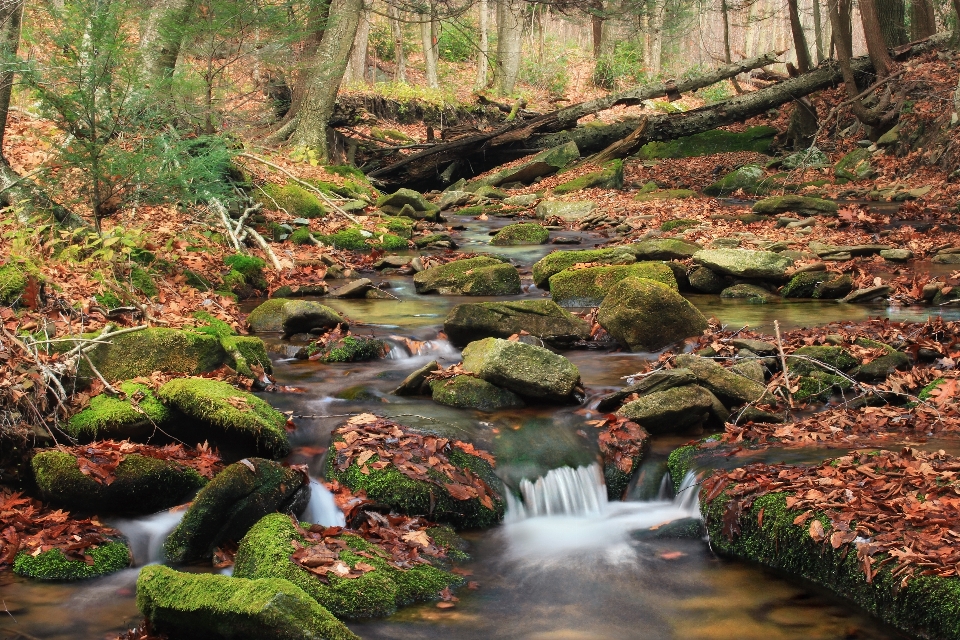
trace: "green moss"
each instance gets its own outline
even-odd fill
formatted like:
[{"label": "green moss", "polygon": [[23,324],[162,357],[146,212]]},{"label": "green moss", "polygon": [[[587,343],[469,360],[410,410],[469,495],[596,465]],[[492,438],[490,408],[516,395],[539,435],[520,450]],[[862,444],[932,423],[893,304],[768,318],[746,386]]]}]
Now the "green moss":
[{"label": "green moss", "polygon": [[835,276],[835,274],[825,271],[815,271],[813,272],[803,272],[796,274],[784,288],[781,293],[784,298],[813,298],[819,285]]},{"label": "green moss", "polygon": [[348,336],[330,345],[324,346],[312,344],[304,350],[305,357],[311,357],[318,353],[323,353],[320,357],[315,359],[325,363],[342,362],[354,362],[367,361],[383,357],[387,349],[386,343],[378,339],[355,336]]},{"label": "green moss", "polygon": [[549,287],[549,281],[550,277],[576,264],[597,262],[603,264],[630,264],[636,262],[636,257],[632,254],[627,246],[621,246],[608,249],[578,250],[567,251],[563,250],[550,253],[533,265],[532,274],[536,286],[542,289]]},{"label": "green moss", "polygon": [[331,165],[323,167],[325,171],[345,178],[349,178],[366,183],[368,180],[365,174],[357,167],[350,165]]},{"label": "green moss", "polygon": [[794,400],[803,401],[818,399],[825,400],[829,398],[835,390],[847,390],[853,386],[853,382],[844,377],[819,371],[814,371],[807,375],[801,376],[795,381],[798,389],[793,395]]},{"label": "green moss", "polygon": [[280,579],[249,580],[213,574],[182,573],[161,565],[150,565],[141,570],[137,583],[137,606],[155,630],[176,637],[205,638],[272,638],[276,640],[360,640],[357,636],[300,589],[288,581]]},{"label": "green moss", "polygon": [[283,331],[283,321],[282,310],[288,300],[281,298],[273,298],[263,302],[251,311],[246,320],[248,326],[253,330],[257,332],[278,332]]},{"label": "green moss", "polygon": [[701,223],[697,220],[687,219],[676,219],[664,222],[661,226],[661,231],[667,232],[679,229],[681,230],[697,226]]},{"label": "green moss", "polygon": [[366,250],[370,248],[366,243],[366,239],[359,228],[349,228],[330,235],[317,237],[320,241],[339,249],[356,250]]},{"label": "green moss", "polygon": [[151,298],[157,295],[159,291],[153,277],[148,270],[138,267],[131,267],[130,280],[132,285],[142,293]]},{"label": "green moss", "polygon": [[[151,433],[155,427],[167,423],[172,417],[172,412],[157,399],[151,388],[146,385],[127,381],[118,384],[119,390],[124,394],[122,398],[103,393],[91,399],[89,407],[71,417],[68,423],[62,427],[67,434],[82,442],[106,439],[124,439],[134,437],[140,432]],[[142,398],[137,401],[133,397],[141,394]]]},{"label": "green moss", "polygon": [[448,380],[437,380],[430,383],[433,400],[440,404],[460,408],[478,409],[485,411],[492,411],[525,406],[523,400],[509,390],[502,389],[474,376],[460,375]]},{"label": "green moss", "polygon": [[501,246],[515,245],[542,244],[546,243],[549,239],[549,231],[538,224],[534,223],[522,223],[507,226],[502,229],[490,240],[490,244]]},{"label": "green moss", "polygon": [[614,160],[600,171],[589,173],[559,185],[552,190],[555,195],[561,195],[590,188],[622,189],[624,183],[623,160]]},{"label": "green moss", "polygon": [[925,401],[932,397],[931,392],[945,382],[945,378],[937,378],[922,389],[918,395],[918,398],[923,401]]},{"label": "green moss", "polygon": [[260,398],[220,381],[201,378],[180,378],[169,381],[160,388],[157,395],[164,403],[174,406],[188,417],[214,427],[225,434],[255,445],[257,450],[276,457],[283,457],[289,453],[290,447],[285,431],[286,417]]},{"label": "green moss", "polygon": [[298,586],[338,618],[357,619],[390,616],[399,606],[436,599],[441,590],[462,585],[462,579],[430,565],[419,565],[404,571],[392,567],[374,553],[362,556],[355,552],[364,552],[372,547],[359,537],[349,534],[340,535],[349,546],[338,557],[352,567],[359,561],[376,567],[357,579],[344,579],[328,573],[327,584],[292,561],[289,556],[295,551],[294,541],[302,545],[305,541],[297,532],[288,516],[273,514],[262,518],[241,540],[236,557],[235,576],[250,578],[283,578]]},{"label": "green moss", "polygon": [[266,282],[264,278],[263,270],[266,265],[265,261],[259,258],[240,254],[235,254],[225,258],[223,262],[233,270],[242,274],[247,284],[259,289],[266,288]]},{"label": "green moss", "polygon": [[183,273],[186,284],[202,291],[207,291],[211,290],[215,287],[214,283],[203,275],[190,269],[184,269]]},{"label": "green moss", "polygon": [[58,549],[51,549],[34,556],[21,552],[16,555],[13,565],[13,571],[19,575],[39,580],[50,581],[70,581],[97,577],[120,571],[130,565],[130,550],[124,542],[112,541],[100,546],[90,548],[85,551],[93,560],[93,564],[87,564],[84,560],[70,560]]},{"label": "green moss", "polygon": [[23,292],[27,285],[27,280],[28,271],[23,265],[10,263],[0,267],[0,303],[7,304],[12,304]]},{"label": "green moss", "polygon": [[776,129],[766,126],[752,127],[741,133],[735,133],[719,130],[714,130],[665,142],[651,142],[644,145],[636,155],[639,159],[683,158],[737,151],[754,151],[768,154],[774,137],[777,133]]},{"label": "green moss", "polygon": [[237,335],[229,324],[224,321],[219,319],[204,311],[199,311],[193,314],[195,318],[203,324],[196,327],[196,331],[219,338]]},{"label": "green moss", "polygon": [[689,471],[692,471],[692,462],[697,450],[696,445],[684,445],[672,451],[668,456],[667,467],[674,487],[674,491],[678,492],[684,478]]},{"label": "green moss", "polygon": [[316,218],[325,216],[327,211],[317,196],[294,182],[282,186],[275,184],[266,184],[262,186],[263,191],[270,197],[265,197],[260,193],[258,199],[268,208],[273,209],[278,205],[284,209],[291,215],[295,217]]},{"label": "green moss", "polygon": [[417,293],[438,293],[442,295],[482,295],[495,296],[520,294],[522,290],[518,271],[513,265],[491,257],[482,256],[455,261],[419,272],[413,277]]},{"label": "green moss", "polygon": [[[119,335],[110,339],[110,344],[101,344],[88,353],[95,366],[108,381],[131,379],[142,376],[148,376],[155,371],[193,375],[209,372],[224,363],[225,353],[217,338],[192,331],[163,328],[149,328],[140,331]],[[88,379],[94,376],[84,361],[79,370],[81,378]],[[72,342],[57,343],[59,348],[69,349],[73,346]]]},{"label": "green moss", "polygon": [[266,346],[261,339],[250,336],[230,336],[220,340],[228,354],[226,364],[234,369],[239,373],[248,377],[256,377],[250,367],[257,364],[267,373],[272,372],[272,363],[267,353]]},{"label": "green moss", "polygon": [[122,300],[112,292],[108,291],[99,294],[95,294],[94,297],[98,304],[109,310],[114,309],[123,305]]},{"label": "green moss", "polygon": [[389,234],[376,235],[370,239],[373,246],[386,251],[395,251],[408,248],[408,241],[402,237],[387,233]]},{"label": "green moss", "polygon": [[312,235],[310,229],[307,227],[300,227],[291,234],[289,238],[290,242],[297,245],[305,245],[312,244]]},{"label": "green moss", "polygon": [[551,294],[555,302],[563,306],[583,307],[600,305],[613,286],[625,278],[633,277],[657,281],[677,291],[678,287],[673,271],[661,262],[640,262],[626,265],[604,266],[565,270],[552,276],[549,281]]},{"label": "green moss", "polygon": [[231,270],[222,279],[222,286],[225,290],[237,295],[246,295],[246,292],[248,285],[247,279],[239,271]]},{"label": "green moss", "polygon": [[412,237],[413,231],[414,220],[404,217],[384,216],[382,223],[377,227],[384,229],[389,232],[402,238],[409,239]]},{"label": "green moss", "polygon": [[858,365],[859,361],[842,348],[834,346],[819,346],[810,345],[799,348],[787,357],[790,373],[794,375],[809,375],[815,372],[834,374],[832,370],[820,366],[816,363],[822,363],[840,371],[847,371]]}]

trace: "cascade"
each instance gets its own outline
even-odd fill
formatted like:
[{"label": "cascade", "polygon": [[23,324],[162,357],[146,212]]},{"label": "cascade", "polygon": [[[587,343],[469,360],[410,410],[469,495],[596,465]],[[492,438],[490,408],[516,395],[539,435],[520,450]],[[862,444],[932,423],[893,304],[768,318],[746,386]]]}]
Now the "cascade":
[{"label": "cascade", "polygon": [[345,526],[345,516],[336,504],[333,494],[318,480],[310,478],[310,499],[306,508],[300,517],[301,521],[324,526]]},{"label": "cascade", "polygon": [[186,512],[185,505],[141,518],[115,521],[112,526],[121,532],[128,539],[135,566],[162,562],[162,547],[166,538],[179,524]]}]

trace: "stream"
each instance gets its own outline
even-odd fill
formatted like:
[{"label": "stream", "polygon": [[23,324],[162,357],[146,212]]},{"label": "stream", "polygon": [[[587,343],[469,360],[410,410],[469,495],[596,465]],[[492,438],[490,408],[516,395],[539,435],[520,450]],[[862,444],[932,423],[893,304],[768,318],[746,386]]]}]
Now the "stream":
[{"label": "stream", "polygon": [[[407,607],[388,619],[348,623],[362,639],[463,639],[594,640],[627,638],[691,640],[738,640],[889,639],[903,637],[849,603],[812,586],[742,562],[717,559],[702,540],[659,539],[649,530],[674,519],[697,517],[696,488],[686,485],[677,497],[664,477],[666,455],[690,436],[656,436],[625,502],[608,503],[598,467],[595,429],[585,422],[599,416],[589,408],[656,354],[611,353],[589,350],[564,352],[579,368],[588,396],[585,406],[538,407],[489,413],[452,409],[420,397],[396,397],[388,393],[409,373],[433,358],[448,366],[459,361],[461,352],[437,335],[447,313],[456,303],[484,301],[488,298],[416,295],[409,277],[384,277],[399,300],[321,300],[353,320],[355,333],[377,335],[393,345],[387,358],[376,362],[325,365],[284,357],[285,346],[275,337],[265,339],[272,344],[276,381],[304,392],[262,395],[275,406],[299,416],[289,463],[307,464],[313,477],[319,477],[330,432],[350,414],[372,411],[416,428],[473,442],[496,455],[498,475],[524,499],[510,498],[505,524],[489,531],[467,533],[472,560],[464,565],[479,588],[458,590],[459,601],[454,609],[439,609],[431,603]],[[107,577],[79,583],[45,584],[26,580],[7,572],[0,574],[0,639],[109,640],[141,620],[135,604],[136,567]],[[803,301],[758,305],[693,294],[689,298],[705,315],[737,329],[743,326],[772,331],[774,319],[787,328],[874,317],[921,321],[938,312],[948,319],[960,319],[958,308],[900,308]],[[137,566],[158,561],[163,537],[176,526],[183,511],[174,510],[134,520],[105,520],[128,535]],[[454,217],[451,223],[467,227],[457,238],[463,251],[496,251],[527,267],[556,246],[492,247],[486,244],[489,231],[508,222]],[[343,523],[324,487],[314,484],[314,498],[303,519],[328,525]],[[804,456],[827,457],[830,451],[800,452],[764,451],[766,461],[797,461]],[[587,248],[604,240],[586,233],[577,248]],[[524,297],[540,297],[544,293],[526,283]]]}]

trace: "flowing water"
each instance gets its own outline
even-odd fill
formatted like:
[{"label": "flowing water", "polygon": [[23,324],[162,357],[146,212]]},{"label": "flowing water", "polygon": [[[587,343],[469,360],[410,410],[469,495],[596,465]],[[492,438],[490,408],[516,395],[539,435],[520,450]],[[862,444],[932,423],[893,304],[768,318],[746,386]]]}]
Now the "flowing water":
[{"label": "flowing water", "polygon": [[[655,355],[577,351],[563,353],[579,367],[590,397],[584,407],[554,406],[486,413],[445,408],[426,398],[399,398],[389,393],[407,374],[433,358],[448,366],[460,360],[460,352],[437,334],[452,305],[484,299],[416,295],[409,278],[385,277],[398,300],[322,300],[351,318],[357,333],[375,335],[391,342],[390,356],[374,363],[323,365],[274,354],[276,381],[303,391],[265,396],[273,405],[297,415],[290,463],[305,464],[319,477],[330,432],[350,413],[373,411],[413,427],[473,442],[495,453],[498,473],[513,493],[504,525],[484,532],[467,533],[473,560],[464,565],[479,588],[459,590],[457,608],[442,611],[431,604],[408,607],[390,618],[348,625],[366,639],[484,639],[575,640],[614,639],[735,640],[888,639],[900,637],[849,603],[804,584],[740,562],[716,559],[703,539],[664,538],[658,534],[667,523],[697,519],[696,489],[689,477],[677,498],[665,473],[667,453],[690,436],[656,436],[624,502],[608,502],[597,463],[596,430],[588,421],[598,416],[589,408],[599,396],[624,384],[621,378],[637,372]],[[0,640],[16,638],[70,640],[107,639],[136,623],[135,568],[105,578],[74,584],[41,584],[0,573]],[[697,294],[689,298],[705,313],[730,326],[771,330],[775,319],[785,328],[879,317],[921,321],[931,314],[960,318],[958,308],[901,308],[804,301],[754,305]],[[173,510],[132,520],[110,521],[129,538],[136,566],[160,561],[162,541],[184,512]],[[490,229],[505,223],[496,219],[484,224],[458,220],[468,226],[461,244],[465,250],[494,250],[528,266],[553,246],[492,248],[485,243]],[[304,520],[330,526],[344,523],[329,494],[316,480]],[[813,461],[837,452],[825,449],[814,451],[768,451],[760,454],[766,461]],[[539,297],[544,293],[531,286],[515,299]],[[583,249],[603,239],[584,237]],[[281,354],[285,348],[275,337],[269,339]],[[743,457],[722,464],[743,464]]]}]

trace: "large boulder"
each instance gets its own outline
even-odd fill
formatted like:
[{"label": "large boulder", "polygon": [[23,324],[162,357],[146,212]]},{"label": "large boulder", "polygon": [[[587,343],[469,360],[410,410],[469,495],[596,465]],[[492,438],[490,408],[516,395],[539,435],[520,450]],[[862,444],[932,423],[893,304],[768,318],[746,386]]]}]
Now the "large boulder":
[{"label": "large boulder", "polygon": [[463,351],[463,365],[464,369],[495,385],[509,390],[523,397],[546,400],[569,400],[580,383],[579,369],[569,360],[542,347],[495,338],[487,338],[469,344]]},{"label": "large boulder", "polygon": [[790,212],[794,212],[809,215],[836,215],[838,211],[838,206],[836,202],[817,198],[795,195],[784,195],[767,198],[754,203],[753,212],[764,215],[775,215]]},{"label": "large boulder", "polygon": [[498,246],[529,245],[545,244],[549,239],[549,231],[539,224],[533,223],[521,223],[509,225],[499,230],[490,240],[490,244]]},{"label": "large boulder", "polygon": [[181,438],[193,442],[199,442],[209,437],[222,438],[245,447],[251,447],[259,453],[280,459],[291,451],[285,429],[286,417],[261,399],[245,391],[240,390],[225,382],[204,378],[178,378],[165,383],[156,393],[162,402],[177,409],[189,419],[175,427]]},{"label": "large boulder", "polygon": [[828,271],[812,271],[798,273],[792,277],[789,283],[782,289],[781,294],[786,298],[838,299],[843,297],[852,291],[854,284],[851,276]]},{"label": "large boulder", "polygon": [[524,407],[524,402],[520,397],[510,391],[496,386],[480,378],[467,375],[459,375],[452,378],[434,380],[429,383],[434,401],[440,404],[457,408],[474,409],[485,411],[494,411],[511,408]]},{"label": "large boulder", "polygon": [[762,398],[766,390],[764,385],[756,381],[728,370],[712,360],[691,354],[683,354],[676,357],[675,363],[679,367],[688,369],[698,378],[698,384],[709,390],[718,398],[729,406],[741,405],[754,402]]},{"label": "large boulder", "polygon": [[569,222],[577,221],[593,213],[596,208],[596,203],[589,201],[570,201],[544,200],[539,203],[535,211],[537,218],[543,220],[548,220],[554,218],[558,218],[564,221]]},{"label": "large boulder", "polygon": [[[227,355],[218,337],[187,329],[150,328],[110,337],[108,343],[98,344],[86,354],[103,377],[109,381],[124,380],[140,377],[148,377],[156,371],[189,375],[197,375],[211,371],[225,363]],[[79,378],[86,380],[94,379],[95,375],[83,359],[79,367]],[[57,344],[67,350],[75,345],[70,341]],[[84,338],[93,339],[97,335],[88,333]]]},{"label": "large boulder", "polygon": [[741,278],[761,279],[775,281],[782,281],[786,279],[786,271],[792,266],[794,261],[788,257],[773,252],[742,249],[708,249],[696,253],[693,257],[694,262],[710,269],[715,272]]},{"label": "large boulder", "polygon": [[562,308],[550,299],[499,302],[465,303],[453,307],[444,322],[444,331],[452,343],[459,346],[484,337],[506,338],[524,331],[547,342],[561,344],[587,339],[590,335],[590,324]]},{"label": "large boulder", "polygon": [[68,450],[45,450],[35,455],[31,461],[35,482],[43,499],[71,510],[90,513],[152,513],[180,504],[190,499],[194,493],[206,484],[207,480],[193,469],[174,460],[166,460],[134,453],[123,455],[113,473],[112,483],[98,482],[93,476],[82,473],[78,456]]},{"label": "large boulder", "polygon": [[[329,612],[341,619],[365,619],[392,615],[401,606],[435,599],[443,589],[460,586],[464,580],[456,575],[425,563],[417,563],[403,570],[391,564],[389,554],[379,555],[380,548],[354,534],[344,533],[326,536],[322,543],[313,536],[305,537],[303,529],[298,531],[291,519],[283,514],[271,514],[260,520],[240,542],[233,576],[240,578],[281,578],[295,584]],[[328,561],[330,569],[323,574],[313,572],[291,558],[298,549],[318,550],[317,557]],[[434,529],[411,532],[417,535],[418,544],[429,542],[431,547],[440,545],[429,535]],[[340,576],[334,569],[362,572],[362,575]],[[326,541],[335,541],[332,546]]]},{"label": "large boulder", "polygon": [[648,279],[630,277],[622,280],[612,286],[599,308],[597,315],[598,321],[614,339],[633,351],[654,351],[689,337],[701,334],[708,326],[706,319],[695,307],[672,288],[661,283]]},{"label": "large boulder", "polygon": [[749,193],[755,193],[759,190],[765,174],[762,166],[754,164],[749,164],[735,170],[704,189],[704,194],[715,196],[728,195],[740,190]]},{"label": "large boulder", "polygon": [[305,473],[266,459],[249,458],[228,466],[199,492],[181,521],[164,543],[164,554],[167,561],[179,563],[210,557],[217,546],[228,541],[239,541],[253,525],[265,515],[276,512],[299,514],[306,508],[310,497],[309,479]]},{"label": "large boulder", "polygon": [[712,415],[722,423],[729,415],[720,402],[709,390],[697,385],[688,385],[649,393],[621,407],[617,414],[636,422],[652,434],[677,433],[699,427]]},{"label": "large boulder", "polygon": [[141,570],[137,582],[137,606],[154,630],[179,638],[208,640],[360,640],[351,631],[299,587],[284,579],[245,579],[213,574],[179,572],[161,565],[149,565]]},{"label": "large boulder", "polygon": [[837,178],[848,180],[857,180],[867,178],[873,174],[873,169],[869,161],[871,154],[867,149],[861,148],[857,148],[842,157],[834,166],[834,173]]},{"label": "large boulder", "polygon": [[622,246],[616,248],[628,251],[634,255],[638,261],[663,260],[683,260],[691,257],[704,248],[699,245],[685,240],[674,238],[656,238]]},{"label": "large boulder", "polygon": [[334,310],[317,302],[304,300],[287,300],[281,310],[281,325],[283,332],[289,335],[309,332],[316,329],[332,329],[339,325],[345,330],[349,328],[348,323]]},{"label": "large boulder", "polygon": [[440,207],[426,200],[422,194],[410,189],[402,188],[392,194],[383,196],[377,200],[376,205],[379,209],[391,215],[420,219],[438,220]]},{"label": "large boulder", "polygon": [[487,296],[516,295],[521,293],[521,289],[519,273],[515,267],[495,258],[481,256],[479,257],[459,260],[421,271],[414,276],[414,283],[417,292],[423,294],[435,293],[443,295],[464,295]]},{"label": "large boulder", "polygon": [[616,265],[631,264],[637,261],[636,257],[629,249],[627,245],[606,249],[577,250],[565,251],[555,251],[545,256],[532,266],[532,274],[534,282],[538,288],[544,289],[549,287],[549,281],[550,277],[566,269],[578,264],[588,264],[592,263]]},{"label": "large boulder", "polygon": [[103,393],[92,398],[88,407],[71,417],[69,421],[60,426],[66,433],[79,442],[90,442],[96,440],[114,439],[121,440],[128,439],[139,440],[153,434],[158,426],[167,425],[176,415],[171,409],[160,402],[149,386],[131,381],[125,381],[116,386],[123,396],[115,396]]},{"label": "large boulder", "polygon": [[678,286],[672,269],[661,262],[641,262],[627,265],[603,266],[564,270],[550,278],[550,288],[552,299],[561,305],[572,307],[590,307],[600,305],[615,284],[626,278],[637,278],[655,281],[678,291]]}]

